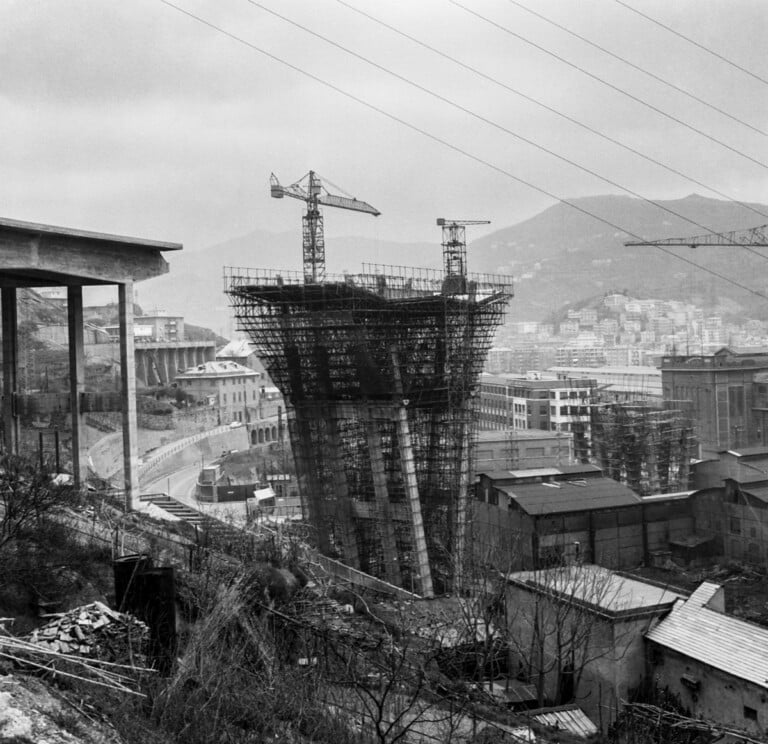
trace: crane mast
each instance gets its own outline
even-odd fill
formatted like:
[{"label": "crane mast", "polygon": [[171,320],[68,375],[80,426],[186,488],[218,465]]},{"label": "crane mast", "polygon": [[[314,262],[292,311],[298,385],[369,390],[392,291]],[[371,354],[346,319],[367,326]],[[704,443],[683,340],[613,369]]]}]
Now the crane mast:
[{"label": "crane mast", "polygon": [[486,224],[491,224],[486,220],[451,220],[444,218],[438,218],[436,224],[442,228],[443,265],[446,284],[456,288],[457,292],[462,293],[466,291],[467,260],[466,253],[466,226]]},{"label": "crane mast", "polygon": [[304,201],[308,208],[302,219],[303,268],[305,283],[322,283],[325,278],[325,248],[323,216],[319,208],[320,205],[367,213],[376,216],[380,215],[379,211],[367,203],[350,196],[333,194],[326,190],[319,175],[310,170],[302,179],[288,186],[282,186],[273,172],[270,177],[270,189],[272,198],[282,198],[286,196]]}]

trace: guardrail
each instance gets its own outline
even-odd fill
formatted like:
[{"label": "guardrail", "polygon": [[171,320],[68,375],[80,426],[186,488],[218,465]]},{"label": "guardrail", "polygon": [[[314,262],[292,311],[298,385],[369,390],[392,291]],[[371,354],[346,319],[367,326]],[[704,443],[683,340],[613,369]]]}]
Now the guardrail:
[{"label": "guardrail", "polygon": [[189,446],[205,439],[231,430],[230,425],[223,425],[213,429],[195,434],[167,445],[161,447],[139,466],[139,479],[140,483],[151,471],[161,463],[170,457],[180,452]]}]

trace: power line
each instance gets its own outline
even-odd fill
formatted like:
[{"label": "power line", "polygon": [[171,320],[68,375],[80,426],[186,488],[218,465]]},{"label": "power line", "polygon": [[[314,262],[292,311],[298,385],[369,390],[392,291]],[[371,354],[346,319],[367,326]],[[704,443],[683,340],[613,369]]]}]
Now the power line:
[{"label": "power line", "polygon": [[633,154],[715,194],[763,217],[768,217],[768,213],[762,211],[684,173],[606,134],[555,108],[550,106],[487,74],[476,68],[461,61],[366,12],[353,6],[344,0],[335,0],[340,4],[441,57],[450,61],[462,68],[552,113]]},{"label": "power line", "polygon": [[617,54],[532,9],[515,0],[507,1],[524,11],[576,38],[592,47],[617,60],[674,90],[734,121],[764,136],[768,135],[765,131],[758,128],[688,91]]},{"label": "power line", "polygon": [[[250,4],[330,45],[339,50],[411,86],[464,113],[570,165],[654,206],[684,221],[713,233],[713,229],[683,215],[599,173],[504,126],[463,106],[448,98],[390,69],[295,21],[265,6],[256,0],[245,0]],[[742,247],[764,260],[768,260],[766,256],[747,246]]]},{"label": "power line", "polygon": [[621,0],[615,0],[616,3],[676,36],[711,55],[740,71],[767,85],[768,85],[768,80],[755,73],[698,42],[688,37],[637,9],[626,3]]},{"label": "power line", "polygon": [[[175,4],[169,0],[158,0],[163,4],[278,63],[327,88],[431,140],[465,157],[556,201],[566,204],[573,209],[631,237],[641,240],[642,237],[582,207],[514,174],[509,171],[466,150],[396,115],[391,113],[328,81],[263,49],[251,42]],[[714,270],[696,263],[660,246],[654,246],[659,250],[695,267],[747,292],[767,300],[768,296]]]},{"label": "power line", "polygon": [[676,117],[590,72],[576,64],[538,44],[533,42],[503,25],[492,20],[463,5],[455,0],[447,0],[452,4],[468,13],[548,55],[632,100],[670,120],[675,122],[763,168],[768,169],[767,164],[737,149],[696,127]]}]

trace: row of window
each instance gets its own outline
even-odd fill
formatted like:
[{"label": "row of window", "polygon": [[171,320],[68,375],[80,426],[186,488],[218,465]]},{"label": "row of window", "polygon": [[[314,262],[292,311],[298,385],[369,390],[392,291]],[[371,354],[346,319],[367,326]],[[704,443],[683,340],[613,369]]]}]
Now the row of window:
[{"label": "row of window", "polygon": [[[232,403],[243,402],[247,402],[247,391],[232,393]],[[227,393],[222,393],[222,404],[227,404]],[[257,400],[257,390],[252,390],[252,400]]]}]

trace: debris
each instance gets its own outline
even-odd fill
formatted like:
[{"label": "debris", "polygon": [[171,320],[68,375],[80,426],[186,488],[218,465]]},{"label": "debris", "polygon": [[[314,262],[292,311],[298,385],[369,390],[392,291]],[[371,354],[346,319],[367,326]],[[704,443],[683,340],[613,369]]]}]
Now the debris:
[{"label": "debris", "polygon": [[147,625],[128,614],[116,612],[100,602],[95,602],[59,615],[29,635],[29,642],[51,651],[66,654],[75,654],[120,664],[137,664],[143,667],[146,663],[146,650],[149,634]]}]

